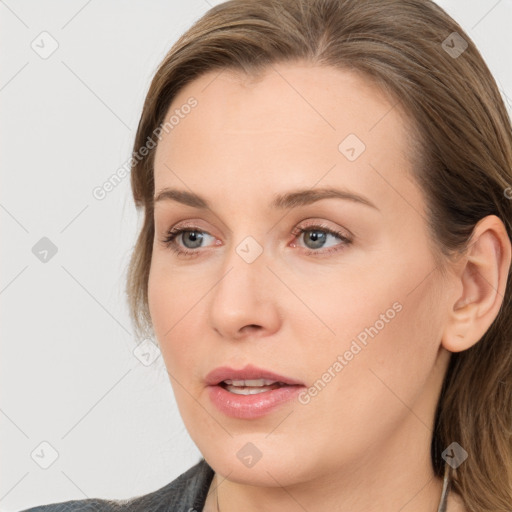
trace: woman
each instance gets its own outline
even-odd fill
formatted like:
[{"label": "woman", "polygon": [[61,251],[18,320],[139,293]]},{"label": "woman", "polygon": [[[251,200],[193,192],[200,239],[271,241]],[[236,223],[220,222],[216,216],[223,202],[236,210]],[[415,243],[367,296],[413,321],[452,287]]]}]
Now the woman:
[{"label": "woman", "polygon": [[184,423],[204,458],[195,466],[162,489],[126,502],[79,500],[30,510],[90,510],[271,511],[512,511],[512,322],[510,276],[512,225],[512,127],[494,80],[470,38],[442,9],[428,0],[264,0],[233,0],[214,7],[179,39],[159,67],[146,98],[134,145],[132,187],[135,203],[146,215],[130,264],[128,293],[135,326],[141,338],[154,335],[158,341]]}]

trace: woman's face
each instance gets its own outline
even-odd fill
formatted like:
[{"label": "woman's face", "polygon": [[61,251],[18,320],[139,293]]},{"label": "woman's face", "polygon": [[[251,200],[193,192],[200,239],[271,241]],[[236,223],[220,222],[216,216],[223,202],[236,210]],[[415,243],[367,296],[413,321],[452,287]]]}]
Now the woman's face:
[{"label": "woman's face", "polygon": [[[441,345],[448,309],[447,282],[441,279],[429,246],[424,197],[411,178],[413,156],[409,148],[409,126],[397,108],[365,78],[350,72],[298,63],[276,65],[255,82],[227,71],[207,73],[189,84],[176,96],[165,120],[174,114],[173,128],[159,141],[155,157],[155,206],[155,236],[149,281],[150,313],[183,420],[194,442],[213,468],[233,481],[269,486],[290,485],[338,473],[389,468],[396,472],[396,462],[405,458],[424,463],[430,458],[431,425],[449,354]],[[166,246],[168,230],[187,229]],[[193,96],[198,103],[192,108],[183,107]],[[233,373],[251,367],[254,373]],[[269,385],[282,379],[289,385]]]}]

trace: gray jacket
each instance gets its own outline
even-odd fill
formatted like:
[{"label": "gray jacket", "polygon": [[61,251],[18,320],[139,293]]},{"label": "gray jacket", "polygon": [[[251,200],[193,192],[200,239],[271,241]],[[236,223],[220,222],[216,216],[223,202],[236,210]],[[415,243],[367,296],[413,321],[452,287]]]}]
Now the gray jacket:
[{"label": "gray jacket", "polygon": [[39,506],[21,511],[25,512],[161,512],[202,512],[210,485],[214,475],[213,469],[202,458],[199,463],[192,467],[170,483],[158,490],[142,496],[128,500],[118,501],[99,499],[92,499],[76,500],[47,505]]}]

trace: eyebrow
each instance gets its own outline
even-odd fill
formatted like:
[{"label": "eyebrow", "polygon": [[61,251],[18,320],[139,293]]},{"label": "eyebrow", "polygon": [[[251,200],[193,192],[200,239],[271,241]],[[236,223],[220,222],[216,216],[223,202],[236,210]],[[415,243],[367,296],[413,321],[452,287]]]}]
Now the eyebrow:
[{"label": "eyebrow", "polygon": [[[333,198],[352,201],[379,210],[377,206],[368,199],[351,191],[344,189],[325,188],[321,189],[306,189],[294,191],[288,193],[275,195],[270,204],[271,208],[276,209],[289,209],[309,205],[321,200]],[[154,203],[160,202],[165,200],[174,201],[189,206],[200,209],[211,209],[208,201],[199,195],[188,191],[168,188],[162,188],[154,198]]]}]

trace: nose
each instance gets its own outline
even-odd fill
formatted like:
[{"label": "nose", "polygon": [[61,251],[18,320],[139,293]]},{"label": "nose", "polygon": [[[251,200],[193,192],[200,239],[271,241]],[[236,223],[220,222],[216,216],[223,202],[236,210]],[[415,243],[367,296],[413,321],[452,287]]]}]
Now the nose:
[{"label": "nose", "polygon": [[222,273],[213,288],[209,303],[209,321],[212,328],[221,336],[226,339],[239,340],[246,338],[265,337],[274,333],[279,329],[281,321],[281,314],[276,293],[276,278],[267,266],[269,262],[264,251],[252,262],[239,253],[233,247],[226,258]]}]

